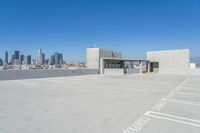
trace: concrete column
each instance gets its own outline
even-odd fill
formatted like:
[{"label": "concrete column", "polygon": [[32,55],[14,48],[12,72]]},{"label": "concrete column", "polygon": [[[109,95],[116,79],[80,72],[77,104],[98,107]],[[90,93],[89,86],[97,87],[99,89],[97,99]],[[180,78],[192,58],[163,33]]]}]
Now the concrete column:
[{"label": "concrete column", "polygon": [[143,62],[141,61],[139,61],[139,72],[142,73],[143,73]]},{"label": "concrete column", "polygon": [[150,73],[150,68],[151,70],[150,65],[150,61],[148,61],[148,73]]},{"label": "concrete column", "polygon": [[101,57],[100,62],[100,74],[104,74],[104,61]]}]

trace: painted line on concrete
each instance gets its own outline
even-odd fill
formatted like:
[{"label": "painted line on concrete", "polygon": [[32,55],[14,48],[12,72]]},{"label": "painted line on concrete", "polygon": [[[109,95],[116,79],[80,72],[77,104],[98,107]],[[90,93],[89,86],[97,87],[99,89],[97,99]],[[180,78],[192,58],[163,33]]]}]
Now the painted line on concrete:
[{"label": "painted line on concrete", "polygon": [[[124,133],[139,133],[151,120],[150,116],[147,115],[149,111],[146,113],[127,128],[122,132]],[[185,79],[180,85],[176,87],[166,96],[164,97],[172,98],[180,89],[181,91],[181,87],[188,82],[189,79]],[[156,105],[151,108],[153,110],[159,111],[163,109],[162,108],[166,105],[167,101],[163,101],[162,98]],[[143,119],[147,119],[146,120],[146,123],[145,120],[142,120]],[[143,124],[140,123],[143,121],[143,123]],[[200,125],[199,126],[200,128]]]},{"label": "painted line on concrete", "polygon": [[141,131],[151,120],[151,118],[144,116],[141,117],[132,124],[130,125],[132,126],[130,126],[122,132],[125,133],[137,133]]},{"label": "painted line on concrete", "polygon": [[198,120],[188,118],[179,116],[172,115],[163,113],[156,112],[150,111],[147,112],[143,115],[147,116],[160,119],[171,121],[184,124],[192,126],[200,127],[200,121]]},{"label": "painted line on concrete", "polygon": [[176,99],[172,99],[164,98],[161,100],[164,101],[175,103],[184,104],[196,106],[200,106],[200,102],[188,101]]},{"label": "painted line on concrete", "polygon": [[[183,85],[187,83],[189,80],[190,79],[185,79],[181,84],[173,89],[165,98],[166,98],[170,99],[174,97],[176,93],[180,91]],[[160,103],[158,103],[150,109],[153,109],[151,110],[157,111],[161,111],[164,107],[166,104],[168,102],[161,99],[159,102]]]}]

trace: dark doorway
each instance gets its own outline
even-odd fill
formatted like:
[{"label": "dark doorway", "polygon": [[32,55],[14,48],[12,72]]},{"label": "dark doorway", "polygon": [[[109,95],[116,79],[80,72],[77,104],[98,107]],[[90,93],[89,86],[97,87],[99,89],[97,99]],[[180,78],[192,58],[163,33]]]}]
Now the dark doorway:
[{"label": "dark doorway", "polygon": [[150,72],[156,72],[155,68],[156,69],[158,70],[159,66],[159,62],[151,62],[150,65]]}]

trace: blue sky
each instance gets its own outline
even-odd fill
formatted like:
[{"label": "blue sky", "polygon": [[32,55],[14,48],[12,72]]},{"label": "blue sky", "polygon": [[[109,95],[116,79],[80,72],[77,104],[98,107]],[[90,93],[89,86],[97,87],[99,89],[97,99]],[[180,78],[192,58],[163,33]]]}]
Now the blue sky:
[{"label": "blue sky", "polygon": [[149,50],[157,50],[181,48],[191,48],[191,56],[200,56],[200,0],[0,0],[0,57],[4,57],[4,51],[8,50],[10,55],[16,48],[24,54],[29,54],[36,56],[39,48],[41,48],[48,56],[56,51],[64,53],[64,59],[70,61],[85,61],[86,48],[96,44],[97,46],[119,50],[123,52],[124,57],[131,58],[145,58],[145,52]]}]

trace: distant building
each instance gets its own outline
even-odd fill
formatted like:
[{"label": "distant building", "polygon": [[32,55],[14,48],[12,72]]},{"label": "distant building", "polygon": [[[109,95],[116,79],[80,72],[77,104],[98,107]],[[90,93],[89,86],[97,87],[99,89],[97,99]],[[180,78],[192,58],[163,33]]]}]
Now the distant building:
[{"label": "distant building", "polygon": [[190,63],[190,69],[196,69],[196,64],[194,63]]},{"label": "distant building", "polygon": [[15,59],[14,61],[14,65],[20,65],[19,59]]},{"label": "distant building", "polygon": [[32,60],[32,65],[37,65],[37,60],[35,59]]},{"label": "distant building", "polygon": [[15,56],[16,55],[12,54],[11,59],[11,64],[14,65],[15,60]]},{"label": "distant building", "polygon": [[15,51],[14,53],[15,57],[15,59],[19,60],[19,51]]},{"label": "distant building", "polygon": [[19,62],[21,65],[24,59],[24,55],[20,55]]},{"label": "distant building", "polygon": [[42,49],[39,49],[38,53],[38,57],[37,58],[38,64],[42,65],[44,62],[44,54],[42,53]]},{"label": "distant building", "polygon": [[60,53],[55,52],[57,53],[54,54],[55,58],[55,64],[58,65],[63,64],[63,55]]},{"label": "distant building", "polygon": [[45,63],[44,61],[45,64],[49,64],[49,59],[45,59]]},{"label": "distant building", "polygon": [[63,55],[64,54],[60,54],[60,64],[64,64]]},{"label": "distant building", "polygon": [[5,64],[8,64],[8,51],[6,51],[5,54],[5,62],[4,60]]},{"label": "distant building", "polygon": [[31,65],[31,55],[28,55],[27,58],[27,64],[30,65]]},{"label": "distant building", "polygon": [[0,58],[0,66],[3,66],[3,59]]},{"label": "distant building", "polygon": [[26,65],[31,65],[31,55],[26,55],[28,56],[24,56],[24,59],[23,64]]},{"label": "distant building", "polygon": [[55,57],[56,56],[52,55],[50,57],[49,63],[50,65],[54,65],[55,63]]},{"label": "distant building", "polygon": [[45,64],[45,55],[46,54],[42,53],[42,64]]}]

